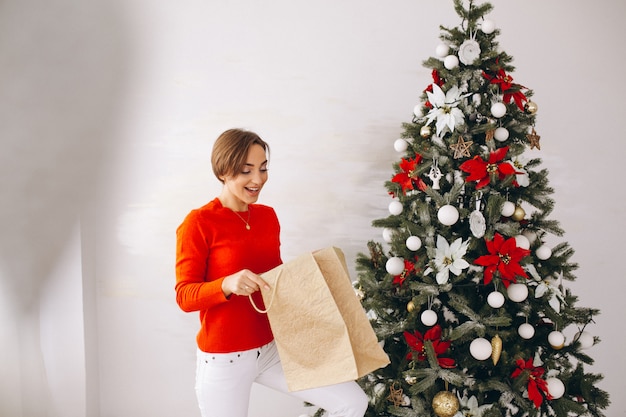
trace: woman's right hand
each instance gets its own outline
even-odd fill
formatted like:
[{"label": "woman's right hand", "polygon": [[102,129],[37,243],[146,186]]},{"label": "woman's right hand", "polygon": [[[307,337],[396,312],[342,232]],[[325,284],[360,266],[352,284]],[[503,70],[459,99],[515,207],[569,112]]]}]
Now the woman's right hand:
[{"label": "woman's right hand", "polygon": [[270,286],[258,275],[246,269],[225,277],[222,283],[222,291],[227,298],[234,294],[242,296],[247,296],[257,291],[262,287],[265,289],[270,289]]}]

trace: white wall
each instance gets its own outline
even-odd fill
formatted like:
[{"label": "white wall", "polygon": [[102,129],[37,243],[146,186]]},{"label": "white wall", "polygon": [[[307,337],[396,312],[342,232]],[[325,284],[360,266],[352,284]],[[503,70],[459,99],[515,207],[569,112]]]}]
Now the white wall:
[{"label": "white wall", "polygon": [[[379,239],[380,231],[370,227],[371,220],[385,216],[388,199],[383,184],[391,175],[391,165],[398,157],[392,146],[431,75],[420,63],[435,53],[440,25],[453,26],[459,23],[450,0],[355,1],[252,0],[206,1],[125,0],[116,4],[116,24],[94,26],[91,40],[110,47],[111,39],[119,41],[108,71],[121,74],[122,82],[98,83],[117,93],[111,100],[102,91],[88,102],[105,97],[115,110],[96,140],[81,148],[81,154],[98,165],[80,166],[86,176],[99,166],[103,181],[93,192],[80,194],[91,203],[84,216],[83,270],[96,280],[95,296],[87,295],[86,323],[97,323],[86,336],[86,357],[80,365],[68,359],[65,365],[86,367],[87,415],[104,417],[198,415],[193,391],[196,315],[181,313],[173,301],[174,230],[187,212],[213,198],[221,188],[210,172],[209,155],[213,140],[224,129],[237,126],[253,129],[269,141],[273,149],[269,182],[259,202],[274,206],[282,221],[283,258],[331,244],[343,248],[351,261],[371,238]],[[604,341],[589,352],[597,360],[593,370],[606,376],[601,386],[613,395],[609,416],[626,415],[620,377],[626,370],[621,348],[626,339],[621,329],[620,233],[624,230],[625,195],[621,184],[621,121],[625,89],[619,71],[626,63],[621,41],[626,38],[626,3],[573,0],[494,0],[492,16],[502,31],[499,45],[515,58],[514,80],[534,90],[539,109],[537,132],[542,136],[540,156],[549,170],[557,205],[552,217],[560,221],[580,263],[579,280],[571,286],[583,305],[603,309],[590,330]],[[250,417],[291,417],[302,413],[301,403],[259,388],[253,394]],[[102,140],[114,151],[92,159]],[[12,324],[0,321],[0,336],[15,334]],[[38,147],[42,135],[31,134],[25,145]],[[67,181],[64,164],[57,164],[54,174]],[[3,268],[1,276],[7,288],[13,269]],[[62,143],[67,136],[55,131],[48,139]],[[64,123],[84,120],[67,111]],[[26,175],[41,164],[32,161],[21,173]],[[16,344],[2,348],[18,357]],[[60,64],[50,76],[61,76],[65,68]],[[105,105],[93,113],[109,116]],[[1,361],[14,375],[20,369]],[[13,11],[25,13],[16,0]],[[32,260],[47,259],[45,250]],[[100,10],[99,2],[92,1],[92,10]],[[93,370],[94,351],[98,368]]]}]

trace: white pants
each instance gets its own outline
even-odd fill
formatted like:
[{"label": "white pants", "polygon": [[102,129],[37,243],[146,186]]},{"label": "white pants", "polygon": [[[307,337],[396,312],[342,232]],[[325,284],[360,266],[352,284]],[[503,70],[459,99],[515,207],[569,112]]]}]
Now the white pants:
[{"label": "white pants", "polygon": [[255,382],[298,398],[326,410],[329,416],[338,417],[363,417],[368,405],[368,398],[355,381],[289,393],[275,343],[271,343],[259,348],[245,351],[222,354],[215,354],[198,351],[196,379],[196,393],[202,417],[246,417],[248,413],[249,400],[252,384]]}]

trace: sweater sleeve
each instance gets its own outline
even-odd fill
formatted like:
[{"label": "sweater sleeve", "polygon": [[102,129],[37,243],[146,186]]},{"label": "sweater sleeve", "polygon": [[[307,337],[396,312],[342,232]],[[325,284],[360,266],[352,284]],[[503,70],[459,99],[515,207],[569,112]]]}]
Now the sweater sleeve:
[{"label": "sweater sleeve", "polygon": [[205,310],[217,305],[228,301],[221,288],[223,278],[206,282],[208,253],[209,249],[206,237],[198,224],[197,213],[191,212],[177,230],[176,259],[176,300],[181,309],[186,312]]}]

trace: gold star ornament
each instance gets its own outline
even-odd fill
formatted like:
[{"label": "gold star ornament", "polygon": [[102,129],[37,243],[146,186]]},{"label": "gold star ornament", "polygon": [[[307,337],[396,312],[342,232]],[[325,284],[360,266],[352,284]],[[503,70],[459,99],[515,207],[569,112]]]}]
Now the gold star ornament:
[{"label": "gold star ornament", "polygon": [[534,128],[533,128],[531,133],[530,133],[526,135],[527,138],[530,142],[530,150],[536,147],[539,151],[541,149],[539,141],[540,141],[540,137],[536,132]]},{"label": "gold star ornament", "polygon": [[454,152],[454,156],[453,154],[454,159],[458,159],[464,157],[470,157],[471,155],[469,149],[473,142],[474,141],[464,141],[463,136],[459,135],[457,143],[449,145]]}]

